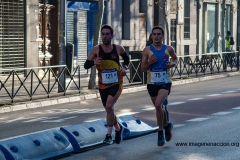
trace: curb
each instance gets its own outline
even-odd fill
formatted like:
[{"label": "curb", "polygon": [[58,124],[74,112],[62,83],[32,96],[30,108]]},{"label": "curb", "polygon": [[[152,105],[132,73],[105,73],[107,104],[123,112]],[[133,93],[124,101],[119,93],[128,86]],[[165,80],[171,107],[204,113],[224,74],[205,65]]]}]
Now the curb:
[{"label": "curb", "polygon": [[[63,96],[52,98],[33,101],[30,101],[22,103],[17,103],[13,105],[10,106],[0,107],[0,113],[4,113],[9,112],[22,110],[27,109],[36,108],[46,106],[61,104],[74,102],[78,102],[91,99],[100,98],[100,95],[98,91],[94,90],[94,93],[83,93],[80,95],[74,95],[67,97],[68,96]],[[172,85],[179,85],[197,82],[214,79],[227,77],[231,77],[240,75],[240,72],[238,71],[236,72],[234,72],[222,74],[217,74],[209,76],[200,77],[188,79],[184,79],[176,81],[172,81]],[[129,93],[146,90],[147,88],[146,84],[141,86],[132,86],[124,88],[123,87],[122,94]]]}]

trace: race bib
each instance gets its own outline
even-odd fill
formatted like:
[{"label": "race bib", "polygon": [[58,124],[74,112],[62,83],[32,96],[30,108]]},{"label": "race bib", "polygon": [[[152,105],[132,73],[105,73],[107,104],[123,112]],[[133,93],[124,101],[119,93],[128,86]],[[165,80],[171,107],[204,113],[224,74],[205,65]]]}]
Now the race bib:
[{"label": "race bib", "polygon": [[167,74],[166,70],[162,69],[155,69],[151,70],[151,77],[150,81],[153,83],[160,83],[164,82],[165,83],[167,79]]},{"label": "race bib", "polygon": [[107,70],[103,70],[102,73],[102,83],[104,84],[108,84],[118,82],[118,78],[117,71],[116,69],[111,69]]}]

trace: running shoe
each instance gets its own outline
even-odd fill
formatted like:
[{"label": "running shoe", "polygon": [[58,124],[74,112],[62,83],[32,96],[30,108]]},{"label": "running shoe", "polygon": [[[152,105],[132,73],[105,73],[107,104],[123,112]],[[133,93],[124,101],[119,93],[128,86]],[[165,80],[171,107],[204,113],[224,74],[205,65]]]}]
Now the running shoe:
[{"label": "running shoe", "polygon": [[166,141],[170,141],[172,137],[172,131],[173,125],[170,121],[167,126],[165,128],[165,137]]},{"label": "running shoe", "polygon": [[115,143],[118,144],[122,142],[123,138],[122,133],[123,135],[123,129],[120,125],[120,131],[116,131],[115,129]]},{"label": "running shoe", "polygon": [[165,144],[165,140],[163,131],[158,131],[158,146],[163,146]]},{"label": "running shoe", "polygon": [[112,136],[109,134],[107,134],[105,139],[104,139],[103,143],[109,144],[113,144]]}]

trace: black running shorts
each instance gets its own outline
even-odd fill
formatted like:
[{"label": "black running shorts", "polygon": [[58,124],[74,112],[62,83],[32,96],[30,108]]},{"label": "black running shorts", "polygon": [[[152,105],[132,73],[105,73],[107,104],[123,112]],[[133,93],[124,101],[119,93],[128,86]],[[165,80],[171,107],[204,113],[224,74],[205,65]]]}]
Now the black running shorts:
[{"label": "black running shorts", "polygon": [[147,89],[150,96],[151,97],[156,97],[158,95],[158,91],[161,89],[164,89],[169,91],[168,94],[169,96],[170,92],[172,83],[169,83],[161,85],[147,84]]},{"label": "black running shorts", "polygon": [[115,101],[115,103],[121,94],[122,90],[122,84],[117,84],[115,85],[114,85],[108,88],[104,89],[99,89],[100,96],[102,101],[103,106],[106,107],[106,104],[108,95],[110,95],[114,97]]}]

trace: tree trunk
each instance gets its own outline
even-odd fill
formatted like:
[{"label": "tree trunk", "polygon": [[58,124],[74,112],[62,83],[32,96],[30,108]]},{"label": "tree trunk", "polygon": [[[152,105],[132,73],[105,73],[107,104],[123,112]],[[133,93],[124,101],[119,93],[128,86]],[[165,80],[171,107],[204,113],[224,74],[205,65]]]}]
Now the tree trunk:
[{"label": "tree trunk", "polygon": [[[103,16],[104,10],[104,0],[99,0],[98,3],[98,14],[96,26],[94,34],[94,38],[93,45],[94,46],[98,45],[99,39],[100,28],[101,28]],[[91,69],[90,77],[88,85],[88,89],[95,89],[96,87],[96,66],[94,65]]]},{"label": "tree trunk", "polygon": [[169,31],[169,27],[168,18],[167,20],[168,12],[170,11],[165,10],[168,8],[166,8],[168,4],[166,3],[168,3],[167,0],[164,0],[164,4],[163,11],[165,15],[164,16],[165,23],[166,27],[165,25],[166,32],[167,38],[166,36],[167,40],[166,44],[169,45],[169,36],[170,38]]}]

